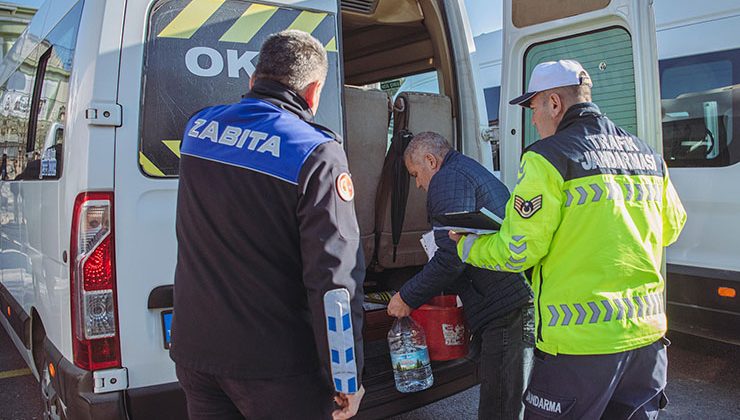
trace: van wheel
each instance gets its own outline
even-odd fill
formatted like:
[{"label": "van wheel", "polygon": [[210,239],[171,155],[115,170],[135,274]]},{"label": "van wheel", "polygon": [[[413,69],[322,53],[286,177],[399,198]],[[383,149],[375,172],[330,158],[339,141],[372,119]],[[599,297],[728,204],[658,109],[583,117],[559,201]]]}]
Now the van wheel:
[{"label": "van wheel", "polygon": [[52,378],[49,369],[49,363],[44,357],[44,364],[40,372],[39,379],[40,388],[43,405],[43,419],[48,420],[61,420],[65,418],[62,412],[61,403],[52,384]]}]

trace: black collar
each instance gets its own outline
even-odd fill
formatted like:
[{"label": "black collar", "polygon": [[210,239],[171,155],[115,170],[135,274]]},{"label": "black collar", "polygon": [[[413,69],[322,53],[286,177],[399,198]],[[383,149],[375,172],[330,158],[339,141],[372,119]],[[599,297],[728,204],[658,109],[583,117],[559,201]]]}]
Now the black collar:
[{"label": "black collar", "polygon": [[559,132],[566,128],[578,119],[585,116],[600,116],[602,115],[597,105],[591,102],[583,102],[571,106],[566,112],[563,117],[557,128],[557,132]]},{"label": "black collar", "polygon": [[342,144],[343,140],[340,135],[329,128],[314,122],[314,115],[305,99],[298,94],[279,82],[267,79],[256,79],[250,91],[242,97],[257,99],[268,102],[279,108],[289,112],[295,115],[310,125],[322,131]]},{"label": "black collar", "polygon": [[248,93],[244,95],[244,98],[253,98],[262,100],[271,103],[277,107],[297,115],[302,121],[310,122],[314,122],[314,115],[305,99],[279,82],[267,79],[257,79]]}]

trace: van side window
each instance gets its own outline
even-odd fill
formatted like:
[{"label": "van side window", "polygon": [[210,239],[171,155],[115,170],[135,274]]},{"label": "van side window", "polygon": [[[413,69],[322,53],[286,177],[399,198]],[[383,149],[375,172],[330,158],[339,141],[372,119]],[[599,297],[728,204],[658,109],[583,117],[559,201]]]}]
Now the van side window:
[{"label": "van side window", "polygon": [[[38,120],[35,116],[38,114],[40,105],[40,94],[43,82],[46,66],[52,51],[48,48],[45,52],[41,53],[38,60],[29,114],[26,144],[26,163],[21,173],[14,179],[19,180],[37,180],[41,179],[41,154],[37,145],[35,134]],[[45,48],[45,46],[37,49]]]},{"label": "van side window", "polygon": [[139,165],[143,174],[152,177],[177,177],[179,168],[179,150],[185,124],[194,113],[208,106],[238,102],[249,89],[249,79],[253,73],[261,45],[269,35],[288,28],[303,30],[310,33],[324,45],[328,55],[329,69],[316,118],[317,122],[341,133],[340,90],[338,51],[337,20],[333,14],[238,0],[199,2],[199,7],[188,7],[192,0],[159,0],[151,10],[144,56],[143,96],[139,153]]},{"label": "van side window", "polygon": [[401,92],[423,92],[427,93],[440,94],[440,87],[438,71],[436,69],[426,72],[407,76],[401,79],[403,82],[398,90],[395,92],[394,97],[398,95]]},{"label": "van side window", "polygon": [[740,49],[662,60],[660,66],[662,121],[664,157],[670,167],[712,167],[727,166],[740,162],[740,144],[734,140],[739,129],[737,122],[740,114],[735,104],[736,98],[740,93]]},{"label": "van side window", "polygon": [[[0,112],[0,130],[0,144],[5,143],[3,151],[7,156],[7,178],[19,180],[57,179],[61,176],[63,153],[64,125],[69,97],[69,86],[72,64],[81,15],[82,2],[69,12],[35,49],[16,72],[2,88],[2,98],[3,108]],[[18,97],[14,104],[13,95]]]},{"label": "van side window", "polygon": [[0,112],[0,143],[2,147],[3,153],[7,155],[6,168],[6,179],[12,180],[18,178],[25,168],[28,161],[26,151],[28,123],[32,90],[35,70],[30,59],[20,66],[8,79],[2,87],[2,108]]},{"label": "van side window", "polygon": [[[440,94],[440,87],[438,71],[435,69],[427,72],[390,79],[366,85],[362,88],[368,88],[379,89],[387,93],[391,99],[391,103],[395,103],[395,99],[400,92],[423,92],[427,93]],[[393,136],[393,120],[391,119],[389,123],[388,136],[388,148]]]},{"label": "van side window", "polygon": [[[533,45],[524,53],[525,69],[524,82],[528,83],[531,73],[536,65],[543,62],[561,59],[573,59],[579,61],[588,72],[593,81],[594,87],[592,91],[593,102],[598,105],[602,113],[606,114],[615,124],[636,135],[638,130],[637,121],[635,83],[632,46],[629,33],[620,26],[605,29]],[[535,127],[531,123],[531,109],[525,109],[523,123],[523,146],[526,147],[540,139]]]}]

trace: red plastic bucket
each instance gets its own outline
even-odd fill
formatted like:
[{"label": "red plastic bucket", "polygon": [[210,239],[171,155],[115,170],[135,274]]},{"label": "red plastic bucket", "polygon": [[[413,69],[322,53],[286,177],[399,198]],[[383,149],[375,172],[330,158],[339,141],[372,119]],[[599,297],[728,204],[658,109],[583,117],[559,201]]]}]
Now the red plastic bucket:
[{"label": "red plastic bucket", "polygon": [[457,307],[457,298],[455,294],[435,297],[411,313],[411,317],[422,327],[425,333],[429,354],[431,360],[440,361],[451,360],[467,356],[468,351],[468,333],[465,325],[462,307]]}]

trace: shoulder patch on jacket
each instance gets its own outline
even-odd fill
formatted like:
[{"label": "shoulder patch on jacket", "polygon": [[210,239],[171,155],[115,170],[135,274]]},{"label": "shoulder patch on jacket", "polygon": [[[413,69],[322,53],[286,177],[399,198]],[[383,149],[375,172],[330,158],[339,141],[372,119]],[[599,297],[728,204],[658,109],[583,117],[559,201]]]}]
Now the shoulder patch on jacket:
[{"label": "shoulder patch on jacket", "polygon": [[521,196],[515,195],[514,203],[514,207],[518,214],[523,218],[527,219],[529,218],[542,208],[542,196],[541,194],[530,200],[524,200]]},{"label": "shoulder patch on jacket", "polygon": [[354,196],[354,188],[352,180],[350,174],[346,172],[342,172],[336,179],[336,189],[339,196],[342,200],[348,202],[353,200]]}]

